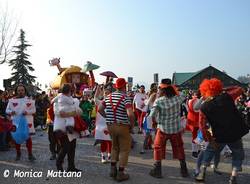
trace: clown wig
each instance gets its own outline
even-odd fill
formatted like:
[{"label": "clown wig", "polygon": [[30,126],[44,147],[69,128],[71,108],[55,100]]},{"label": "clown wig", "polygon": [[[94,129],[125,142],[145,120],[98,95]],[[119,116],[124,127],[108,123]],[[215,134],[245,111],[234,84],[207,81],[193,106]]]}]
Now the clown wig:
[{"label": "clown wig", "polygon": [[207,97],[213,97],[218,95],[222,92],[223,86],[222,82],[218,79],[216,78],[213,78],[209,79],[204,79],[200,85],[200,91],[202,95],[202,96]]}]

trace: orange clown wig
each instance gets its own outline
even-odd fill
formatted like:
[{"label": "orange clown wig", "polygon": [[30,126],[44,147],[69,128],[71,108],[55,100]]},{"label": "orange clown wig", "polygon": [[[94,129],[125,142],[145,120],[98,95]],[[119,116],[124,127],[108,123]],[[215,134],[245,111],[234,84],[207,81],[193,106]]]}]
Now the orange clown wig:
[{"label": "orange clown wig", "polygon": [[223,84],[222,83],[219,79],[215,78],[210,78],[212,79],[204,79],[200,85],[200,91],[202,95],[202,96],[207,97],[213,97],[218,95],[222,92],[223,88]]}]

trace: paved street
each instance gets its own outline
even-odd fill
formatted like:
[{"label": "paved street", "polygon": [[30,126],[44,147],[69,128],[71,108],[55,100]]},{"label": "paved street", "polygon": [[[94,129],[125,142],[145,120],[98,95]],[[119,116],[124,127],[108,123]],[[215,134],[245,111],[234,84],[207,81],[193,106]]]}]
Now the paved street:
[{"label": "paved street", "polygon": [[[13,184],[11,183],[24,184],[32,183],[39,184],[56,183],[60,184],[67,183],[95,184],[100,183],[102,184],[117,183],[108,176],[110,164],[100,164],[99,146],[93,147],[94,139],[92,138],[85,138],[78,140],[76,156],[76,166],[83,170],[82,174],[80,178],[47,178],[47,174],[48,170],[56,170],[55,161],[50,161],[49,159],[50,155],[47,137],[47,133],[37,130],[37,134],[33,136],[33,146],[34,154],[37,159],[34,163],[30,163],[27,158],[27,153],[25,145],[22,146],[22,158],[19,162],[14,161],[15,157],[15,149],[13,148],[7,152],[0,152],[0,184]],[[192,176],[193,169],[195,165],[195,160],[191,158],[190,154],[191,150],[190,140],[191,140],[189,133],[185,133],[184,139],[185,143],[185,148],[190,177],[188,178],[181,178],[179,171],[179,161],[172,161],[172,154],[170,149],[171,147],[169,142],[167,146],[167,158],[163,163],[163,179],[155,179],[148,175],[148,173],[153,164],[152,151],[148,152],[143,155],[139,154],[142,142],[142,136],[135,134],[133,136],[137,142],[130,155],[128,170],[127,170],[131,177],[129,181],[123,182],[129,184],[136,183],[153,184],[151,183],[185,184],[196,183]],[[229,177],[231,166],[231,159],[226,159],[222,156],[219,168],[223,172],[223,176],[216,175],[209,169],[207,173],[206,182],[208,184],[222,184],[227,183]],[[244,184],[249,183],[250,177],[250,136],[249,134],[244,138],[246,157],[244,163],[243,170],[237,183]],[[14,170],[27,171],[37,171],[42,173],[42,177],[38,178],[13,178]],[[9,170],[10,175],[8,178],[4,178],[4,173],[7,174],[5,170]]]}]

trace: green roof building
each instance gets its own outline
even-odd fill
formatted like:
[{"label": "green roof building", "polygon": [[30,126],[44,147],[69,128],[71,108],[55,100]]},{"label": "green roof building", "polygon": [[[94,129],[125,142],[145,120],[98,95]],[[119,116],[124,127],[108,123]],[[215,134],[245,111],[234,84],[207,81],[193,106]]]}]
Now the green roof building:
[{"label": "green roof building", "polygon": [[207,67],[201,70],[196,72],[182,73],[173,73],[173,77],[172,80],[173,84],[177,86],[180,89],[190,89],[194,90],[198,89],[200,84],[204,79],[217,78],[221,80],[223,82],[224,86],[225,87],[237,85],[240,86],[245,87],[244,84],[240,83],[239,81],[231,77],[224,72],[221,71],[210,65],[210,66]]}]

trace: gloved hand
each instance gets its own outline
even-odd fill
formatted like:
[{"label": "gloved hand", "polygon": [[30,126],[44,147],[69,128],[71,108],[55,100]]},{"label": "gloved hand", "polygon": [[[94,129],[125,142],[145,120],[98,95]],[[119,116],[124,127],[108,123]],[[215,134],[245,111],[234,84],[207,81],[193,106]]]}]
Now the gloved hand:
[{"label": "gloved hand", "polygon": [[67,125],[66,130],[69,134],[73,134],[74,128],[73,126],[68,126]]}]

